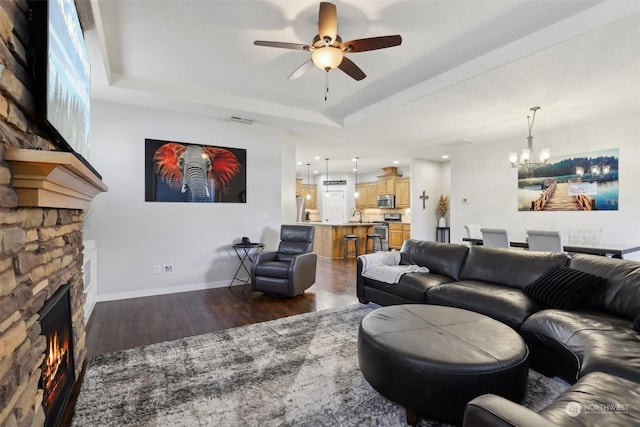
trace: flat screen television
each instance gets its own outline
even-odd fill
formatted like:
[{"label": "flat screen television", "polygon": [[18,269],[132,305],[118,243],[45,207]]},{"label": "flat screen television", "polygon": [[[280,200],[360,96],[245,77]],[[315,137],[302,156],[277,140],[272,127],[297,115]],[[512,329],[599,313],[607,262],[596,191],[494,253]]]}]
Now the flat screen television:
[{"label": "flat screen television", "polygon": [[80,21],[74,0],[48,0],[44,2],[31,2],[41,20],[38,28],[43,44],[39,44],[37,58],[41,60],[46,52],[46,61],[37,60],[36,78],[45,85],[39,89],[44,102],[43,116],[47,126],[53,133],[55,141],[61,149],[71,151],[98,176],[100,176],[88,163],[90,143],[90,110],[91,82],[90,61]]},{"label": "flat screen television", "polygon": [[46,120],[72,150],[86,159],[89,155],[90,137],[90,97],[91,87],[90,62],[83,34],[75,4],[73,0],[49,0],[47,15],[47,77],[46,100]]}]

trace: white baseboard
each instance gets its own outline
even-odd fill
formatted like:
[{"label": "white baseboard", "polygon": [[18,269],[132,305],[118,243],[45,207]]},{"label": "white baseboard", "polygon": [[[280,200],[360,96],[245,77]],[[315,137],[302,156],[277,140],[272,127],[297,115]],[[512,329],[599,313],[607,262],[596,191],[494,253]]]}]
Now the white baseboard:
[{"label": "white baseboard", "polygon": [[95,298],[92,300],[87,302],[84,307],[84,321],[85,325],[87,325],[91,315],[96,303],[96,299]]},{"label": "white baseboard", "polygon": [[[119,300],[152,296],[169,294],[186,292],[226,287],[229,287],[229,280],[221,281],[197,284],[185,285],[170,287],[138,290],[97,295],[96,302],[102,302]],[[245,286],[241,282],[232,286]]]}]

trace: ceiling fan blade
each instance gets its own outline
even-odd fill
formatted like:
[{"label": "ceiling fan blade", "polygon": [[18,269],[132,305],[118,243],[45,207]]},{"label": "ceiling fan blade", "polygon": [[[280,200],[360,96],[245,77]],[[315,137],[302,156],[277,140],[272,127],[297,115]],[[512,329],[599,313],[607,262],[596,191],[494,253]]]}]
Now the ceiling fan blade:
[{"label": "ceiling fan blade", "polygon": [[343,50],[347,52],[361,52],[386,48],[400,45],[402,41],[401,35],[393,35],[391,36],[385,36],[352,40],[342,43],[340,47]]},{"label": "ceiling fan blade", "polygon": [[272,41],[265,41],[255,40],[254,45],[258,46],[271,47],[288,49],[297,50],[303,50],[308,51],[310,47],[308,45],[297,43],[276,42]]},{"label": "ceiling fan blade", "polygon": [[366,74],[352,61],[345,56],[340,64],[338,68],[354,79],[359,81],[365,78]]},{"label": "ceiling fan blade", "polygon": [[304,63],[289,76],[288,79],[292,80],[300,77],[306,73],[306,72],[315,67],[315,66],[311,59],[310,59]]},{"label": "ceiling fan blade", "polygon": [[[337,10],[334,4],[326,2],[321,2],[319,10],[318,29],[318,33],[320,40],[324,40],[327,45],[333,43],[337,37]],[[326,42],[325,38],[331,39]]]}]

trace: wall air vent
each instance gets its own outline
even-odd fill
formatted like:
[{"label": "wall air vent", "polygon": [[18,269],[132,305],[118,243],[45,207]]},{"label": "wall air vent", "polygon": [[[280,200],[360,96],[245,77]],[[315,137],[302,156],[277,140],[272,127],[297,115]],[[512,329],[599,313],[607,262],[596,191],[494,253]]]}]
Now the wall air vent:
[{"label": "wall air vent", "polygon": [[236,116],[231,116],[231,120],[238,123],[246,124],[250,125],[253,124],[253,120]]}]

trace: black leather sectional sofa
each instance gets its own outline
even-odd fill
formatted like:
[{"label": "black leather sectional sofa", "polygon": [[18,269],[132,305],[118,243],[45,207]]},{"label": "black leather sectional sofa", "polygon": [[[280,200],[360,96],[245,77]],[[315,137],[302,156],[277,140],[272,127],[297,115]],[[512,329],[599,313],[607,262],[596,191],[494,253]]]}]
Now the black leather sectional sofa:
[{"label": "black leather sectional sofa", "polygon": [[[521,334],[530,349],[530,366],[546,375],[562,377],[573,385],[550,405],[536,413],[515,403],[494,395],[485,395],[472,400],[467,406],[464,417],[464,426],[614,426],[640,425],[640,263],[636,262],[589,255],[522,251],[413,240],[406,240],[401,250],[401,264],[412,264],[427,267],[430,273],[407,273],[395,284],[388,284],[362,276],[362,260],[357,262],[357,294],[361,303],[373,302],[383,305],[415,303],[451,306],[470,310],[487,315],[508,325]],[[525,292],[525,287],[544,276],[554,266],[561,266],[606,279],[606,283],[589,295],[575,295],[576,300],[585,300],[570,309],[549,307],[549,303],[529,296],[531,287]]]}]

